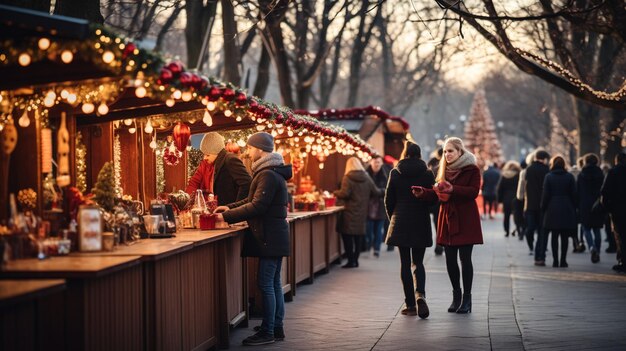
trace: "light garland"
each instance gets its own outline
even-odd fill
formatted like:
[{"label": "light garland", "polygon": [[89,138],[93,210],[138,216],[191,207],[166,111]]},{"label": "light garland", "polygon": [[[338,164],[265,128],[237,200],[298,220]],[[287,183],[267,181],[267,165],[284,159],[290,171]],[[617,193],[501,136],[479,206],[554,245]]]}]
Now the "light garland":
[{"label": "light garland", "polygon": [[87,173],[86,158],[87,150],[86,146],[83,142],[82,132],[78,131],[76,135],[76,144],[75,148],[76,152],[76,187],[83,193],[87,191],[87,181],[86,183]]},{"label": "light garland", "polygon": [[165,145],[165,141],[157,141],[156,160],[156,182],[157,194],[160,194],[164,192],[166,183],[165,181],[164,166],[164,161],[162,157],[160,157],[160,153],[159,149],[160,149]]},{"label": "light garland", "polygon": [[115,194],[117,198],[122,198],[123,192],[121,185],[121,148],[120,135],[116,133],[113,148],[113,164],[114,174]]}]

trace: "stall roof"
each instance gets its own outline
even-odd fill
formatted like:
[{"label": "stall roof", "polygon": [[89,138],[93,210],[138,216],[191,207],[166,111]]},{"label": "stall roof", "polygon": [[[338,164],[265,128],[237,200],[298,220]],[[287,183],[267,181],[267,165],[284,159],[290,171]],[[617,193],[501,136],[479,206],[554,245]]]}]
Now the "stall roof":
[{"label": "stall roof", "polygon": [[[357,131],[367,135],[371,133],[368,121],[371,116],[378,119],[387,132],[395,134],[406,134],[410,126],[403,117],[393,116],[376,106],[368,106],[366,107],[360,107],[344,109],[301,110],[297,110],[296,113],[312,116],[320,120],[327,121],[333,124],[342,126],[350,131]],[[364,128],[368,130],[363,131]]]}]

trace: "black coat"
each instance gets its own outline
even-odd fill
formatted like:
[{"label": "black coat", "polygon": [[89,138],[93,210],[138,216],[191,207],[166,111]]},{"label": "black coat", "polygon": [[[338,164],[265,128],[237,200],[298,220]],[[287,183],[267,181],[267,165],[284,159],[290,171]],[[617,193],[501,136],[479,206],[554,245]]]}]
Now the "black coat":
[{"label": "black coat", "polygon": [[577,230],[576,205],[577,201],[576,196],[576,182],[573,175],[562,169],[555,169],[546,175],[543,187],[543,192],[541,200],[541,210],[543,214],[543,221],[544,229],[549,230]]},{"label": "black coat", "polygon": [[586,165],[578,175],[577,182],[577,187],[579,199],[578,205],[580,221],[583,226],[590,228],[602,228],[605,220],[604,215],[600,213],[592,213],[591,209],[600,196],[600,192],[604,179],[604,174],[598,166],[594,165]]},{"label": "black coat", "polygon": [[227,206],[231,209],[223,213],[224,220],[229,223],[235,223],[246,220],[249,226],[249,230],[246,234],[242,251],[242,257],[278,257],[290,255],[289,232],[289,227],[286,219],[287,215],[288,195],[286,181],[292,177],[292,165],[283,165],[264,168],[256,172],[253,177],[248,198]]},{"label": "black coat", "polygon": [[377,188],[371,178],[366,172],[362,171],[352,171],[343,177],[340,189],[334,192],[335,196],[342,201],[344,208],[337,226],[337,230],[342,234],[359,235],[365,235],[366,231],[366,224],[368,205],[370,198],[377,198],[383,195],[383,191]]},{"label": "black coat", "polygon": [[423,160],[417,159],[402,159],[390,173],[389,180],[385,194],[385,206],[390,222],[385,242],[389,245],[404,247],[429,247],[433,245],[429,207],[433,202],[416,198],[412,193],[411,186],[421,186],[431,189],[435,181],[433,173],[427,168]]},{"label": "black coat", "polygon": [[515,171],[504,171],[498,183],[497,190],[497,200],[507,206],[512,205],[516,197],[517,188],[519,180],[519,172]]},{"label": "black coat", "polygon": [[524,210],[540,210],[544,181],[545,176],[550,171],[548,166],[538,161],[534,161],[526,170],[525,175],[526,186],[525,199],[525,203]]},{"label": "black coat", "polygon": [[602,203],[605,209],[614,216],[626,217],[626,164],[622,163],[617,165],[610,170],[607,175],[601,190],[602,198]]},{"label": "black coat", "polygon": [[[384,220],[386,216],[383,197],[377,197],[369,200],[368,211],[368,220]],[[380,169],[378,173],[374,174],[372,168],[368,167],[366,171],[372,179],[377,187],[382,191],[384,191],[387,185],[388,179],[388,175],[387,171],[383,168]]]},{"label": "black coat", "polygon": [[495,167],[491,166],[483,173],[482,195],[486,198],[495,198],[497,193],[496,192],[497,187],[500,177],[500,172]]}]

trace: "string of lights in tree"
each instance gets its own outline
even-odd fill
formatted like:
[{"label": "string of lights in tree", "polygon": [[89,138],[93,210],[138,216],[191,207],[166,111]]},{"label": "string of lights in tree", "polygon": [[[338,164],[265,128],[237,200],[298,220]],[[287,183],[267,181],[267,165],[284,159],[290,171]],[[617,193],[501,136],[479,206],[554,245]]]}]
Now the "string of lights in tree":
[{"label": "string of lights in tree", "polygon": [[83,138],[82,134],[79,130],[76,135],[75,153],[76,171],[76,187],[83,193],[87,191],[87,184],[86,180],[87,176],[87,169],[86,160],[87,150],[86,146],[83,142]]},{"label": "string of lights in tree", "polygon": [[596,90],[576,77],[570,72],[559,64],[541,57],[535,54],[520,49],[516,49],[517,53],[527,58],[537,61],[553,70],[564,77],[583,91],[586,91],[601,99],[615,101],[619,101],[626,96],[626,80],[624,80],[620,89],[610,93]]},{"label": "string of lights in tree", "polygon": [[298,114],[312,116],[319,120],[361,120],[368,116],[375,116],[384,122],[388,120],[399,122],[405,131],[408,131],[410,127],[409,123],[403,118],[398,116],[393,116],[388,113],[377,106],[369,106],[360,108],[336,109],[306,110],[295,110],[294,112]]}]

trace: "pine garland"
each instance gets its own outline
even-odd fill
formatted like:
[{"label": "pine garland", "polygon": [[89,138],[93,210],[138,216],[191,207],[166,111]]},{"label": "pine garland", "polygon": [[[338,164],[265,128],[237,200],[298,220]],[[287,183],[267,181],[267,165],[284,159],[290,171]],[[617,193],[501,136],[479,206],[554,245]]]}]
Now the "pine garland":
[{"label": "pine garland", "polygon": [[158,141],[156,156],[156,176],[157,194],[161,194],[165,191],[165,187],[164,162],[161,156],[161,151],[165,145],[165,141]]},{"label": "pine garland", "polygon": [[204,155],[201,150],[192,147],[188,152],[187,150],[187,180],[189,180],[193,175],[199,166],[204,157]]},{"label": "pine garland", "polygon": [[86,155],[87,151],[86,146],[83,142],[82,132],[78,131],[76,138],[76,185],[78,189],[81,193],[85,193],[87,190],[87,185],[86,180],[87,176]]}]

